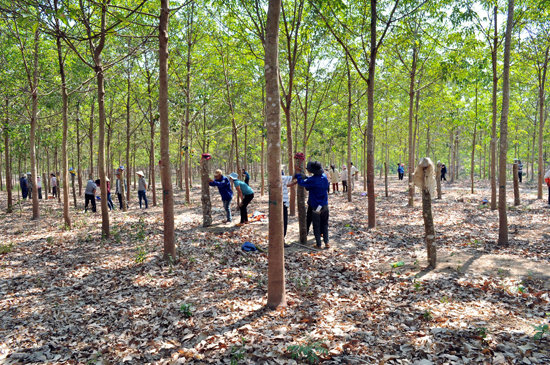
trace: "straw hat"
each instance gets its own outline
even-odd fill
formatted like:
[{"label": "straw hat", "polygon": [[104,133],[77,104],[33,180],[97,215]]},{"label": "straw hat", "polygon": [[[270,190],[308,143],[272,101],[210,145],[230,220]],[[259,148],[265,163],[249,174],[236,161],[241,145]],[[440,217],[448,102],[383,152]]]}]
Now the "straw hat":
[{"label": "straw hat", "polygon": [[139,176],[145,177],[144,176],[143,170],[142,172],[141,170],[135,173]]}]

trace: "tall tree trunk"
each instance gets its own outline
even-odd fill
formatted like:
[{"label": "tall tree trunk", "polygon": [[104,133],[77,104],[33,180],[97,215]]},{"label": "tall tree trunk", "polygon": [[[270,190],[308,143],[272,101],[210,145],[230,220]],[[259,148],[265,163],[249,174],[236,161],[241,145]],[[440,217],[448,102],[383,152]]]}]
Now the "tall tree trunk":
[{"label": "tall tree trunk", "polygon": [[351,171],[351,132],[352,116],[351,112],[352,108],[352,85],[351,74],[347,54],[346,55],[346,64],[347,82],[348,92],[347,115],[347,164],[348,183],[347,196],[348,202],[352,202],[352,188],[354,185],[353,177]]},{"label": "tall tree trunk", "polygon": [[491,192],[491,210],[497,210],[497,198],[496,175],[496,149],[497,137],[496,133],[497,127],[497,91],[498,85],[497,62],[498,38],[497,18],[498,8],[495,4],[493,11],[494,13],[494,30],[493,43],[491,52],[492,72],[492,127],[490,148],[491,152],[490,180]]},{"label": "tall tree trunk", "polygon": [[[69,213],[69,199],[68,166],[67,146],[68,124],[68,97],[66,87],[65,71],[61,43],[61,35],[59,31],[59,19],[56,17],[56,28],[57,32],[56,37],[56,41],[59,69],[61,80],[62,110],[62,119],[63,123],[62,132],[62,155],[61,178],[63,185],[63,214],[65,227],[69,229],[71,228],[71,221]],[[55,8],[57,12],[57,0],[54,0]],[[47,177],[45,182],[47,185]]]},{"label": "tall tree trunk", "polygon": [[[79,197],[83,196],[82,195],[82,184],[81,163],[81,159],[80,132],[79,105],[79,101],[77,101],[76,122],[77,144],[77,171],[78,177]],[[75,207],[76,209],[76,204]]]},{"label": "tall tree trunk", "polygon": [[[131,169],[130,156],[130,150],[131,152],[130,143],[131,136],[130,119],[130,105],[131,83],[131,64],[129,60],[127,75],[127,86],[126,109],[126,167],[126,171],[128,171],[127,183],[126,188],[126,201],[129,202],[130,200],[130,180],[131,176],[130,175],[132,171]],[[130,47],[130,44],[127,45]]]},{"label": "tall tree trunk", "polygon": [[472,145],[471,160],[470,171],[471,189],[471,193],[474,194],[474,180],[475,160],[476,138],[477,131],[478,113],[478,92],[477,79],[476,81],[476,87],[475,92],[476,90],[475,109],[475,116],[474,127]]},{"label": "tall tree trunk", "polygon": [[542,190],[543,182],[545,171],[544,172],[543,151],[544,130],[545,118],[544,110],[545,98],[545,87],[547,70],[549,59],[549,54],[550,46],[546,48],[543,66],[541,71],[539,73],[539,96],[538,100],[539,108],[539,125],[538,148],[538,174],[537,195],[537,199],[543,199]]},{"label": "tall tree trunk", "polygon": [[[150,157],[149,161],[150,169],[150,187],[152,192],[152,196],[153,206],[157,206],[156,195],[155,168],[155,142],[154,144],[155,136],[155,123],[156,121],[153,115],[152,98],[148,97],[148,110],[150,129]],[[151,79],[152,75],[151,72],[147,71],[147,87],[148,95],[151,95]]]},{"label": "tall tree trunk", "polygon": [[12,184],[11,169],[11,158],[9,152],[9,100],[6,96],[5,103],[5,113],[4,136],[4,143],[5,165],[5,170],[7,197],[7,208],[6,212],[10,214],[13,210]]},{"label": "tall tree trunk", "polygon": [[519,178],[518,174],[519,170],[519,166],[517,162],[513,164],[513,182],[514,202],[514,206],[517,206],[521,204],[520,198],[519,185]]},{"label": "tall tree trunk", "polygon": [[409,98],[409,118],[408,145],[409,149],[408,158],[408,182],[409,186],[408,197],[408,206],[411,207],[414,205],[414,184],[412,179],[414,168],[414,135],[413,128],[414,114],[415,80],[417,64],[417,53],[418,51],[416,46],[413,47],[412,63],[410,71]]},{"label": "tall tree trunk", "polygon": [[503,83],[503,91],[502,108],[500,126],[500,137],[499,170],[499,199],[498,203],[499,221],[499,235],[498,244],[503,245],[508,244],[508,229],[506,195],[506,178],[508,142],[508,132],[509,94],[510,53],[511,45],[511,37],[513,24],[514,0],[508,0],[508,12],[507,25],[505,37],[503,73],[502,75]]},{"label": "tall tree trunk", "polygon": [[190,13],[187,19],[187,49],[186,72],[186,98],[185,121],[185,144],[184,148],[185,152],[185,164],[184,168],[185,190],[185,195],[186,203],[190,204],[190,176],[189,155],[190,151],[189,131],[190,119],[191,97],[190,83],[191,81],[191,55],[193,44],[193,30],[194,10],[195,2],[190,3],[191,9]]},{"label": "tall tree trunk", "polygon": [[95,102],[95,96],[92,98],[90,114],[89,133],[90,147],[90,151],[89,172],[90,174],[94,174],[94,170],[93,143],[93,129]]},{"label": "tall tree trunk", "polygon": [[[288,108],[284,107],[283,108],[285,115],[287,131],[287,145],[288,167],[289,171],[294,171],[294,158],[292,141],[293,141],[291,121],[290,110],[290,102]],[[295,216],[296,208],[296,187],[295,185],[289,188],[289,216]]]},{"label": "tall tree trunk", "polygon": [[[98,155],[98,162],[100,185],[101,197],[102,235],[103,238],[109,238],[110,234],[109,211],[107,203],[107,190],[105,164],[105,124],[106,118],[104,100],[105,91],[104,86],[104,77],[102,61],[100,54],[95,57],[97,85],[99,120]],[[68,189],[64,188],[64,192]]]},{"label": "tall tree trunk", "polygon": [[[286,305],[285,288],[283,219],[282,188],[282,183],[280,170],[281,162],[281,147],[280,143],[281,133],[278,74],[279,69],[278,60],[278,46],[279,20],[281,0],[269,0],[266,28],[265,65],[266,95],[267,99],[266,108],[266,116],[268,147],[269,219],[269,230],[268,283],[268,291],[267,306],[272,309]],[[294,156],[290,156],[289,170]]]},{"label": "tall tree trunk", "polygon": [[[32,185],[32,219],[34,220],[39,219],[39,204],[38,200],[37,177],[36,139],[37,118],[38,110],[38,77],[39,71],[38,67],[39,53],[39,27],[35,27],[37,28],[34,34],[34,64],[32,80],[30,85],[31,91],[32,106],[31,113],[30,144],[31,173]],[[29,79],[30,81],[30,74]]]},{"label": "tall tree trunk", "polygon": [[160,169],[163,194],[164,242],[164,260],[176,259],[176,254],[174,224],[174,207],[173,192],[171,176],[169,149],[169,134],[170,130],[169,126],[168,109],[168,33],[169,11],[169,0],[160,0],[161,5],[161,9],[159,25],[159,105],[160,125],[161,169]]}]

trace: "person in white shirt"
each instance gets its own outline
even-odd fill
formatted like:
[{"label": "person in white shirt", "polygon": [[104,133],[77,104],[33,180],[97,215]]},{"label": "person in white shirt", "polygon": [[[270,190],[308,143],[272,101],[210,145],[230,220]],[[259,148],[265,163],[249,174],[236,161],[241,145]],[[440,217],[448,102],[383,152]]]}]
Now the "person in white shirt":
[{"label": "person in white shirt", "polygon": [[37,176],[37,184],[38,198],[41,199],[42,199],[42,184],[40,176]]},{"label": "person in white shirt", "polygon": [[51,182],[50,184],[52,188],[52,193],[53,197],[57,197],[57,179],[55,174],[51,173]]},{"label": "person in white shirt", "polygon": [[329,171],[330,181],[332,185],[333,190],[333,194],[339,191],[339,185],[338,187],[339,179],[339,173],[337,169],[336,170],[335,165],[331,165]]},{"label": "person in white shirt", "polygon": [[344,165],[342,166],[342,170],[340,174],[340,178],[342,182],[343,193],[348,191],[348,172],[347,167],[348,166]]}]

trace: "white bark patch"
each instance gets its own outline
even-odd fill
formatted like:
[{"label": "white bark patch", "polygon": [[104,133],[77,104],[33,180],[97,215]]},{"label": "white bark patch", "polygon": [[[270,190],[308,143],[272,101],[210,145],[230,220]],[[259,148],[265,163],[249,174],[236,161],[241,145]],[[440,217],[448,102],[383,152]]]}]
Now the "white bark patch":
[{"label": "white bark patch", "polygon": [[272,97],[268,97],[267,99],[268,101],[272,101]]},{"label": "white bark patch", "polygon": [[430,235],[426,236],[426,239],[431,240],[435,238],[434,235]]}]

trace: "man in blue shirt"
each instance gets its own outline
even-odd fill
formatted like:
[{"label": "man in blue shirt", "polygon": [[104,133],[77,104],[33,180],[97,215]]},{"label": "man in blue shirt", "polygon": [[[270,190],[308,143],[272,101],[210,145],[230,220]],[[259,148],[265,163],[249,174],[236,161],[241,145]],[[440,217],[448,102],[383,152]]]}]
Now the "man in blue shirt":
[{"label": "man in blue shirt", "polygon": [[248,186],[249,184],[250,176],[248,172],[243,167],[242,172],[242,174],[244,181]]},{"label": "man in blue shirt", "polygon": [[316,243],[316,248],[321,248],[321,234],[325,244],[325,248],[329,249],[328,224],[329,215],[328,202],[328,191],[329,183],[327,178],[320,163],[316,161],[312,162],[308,162],[306,170],[314,175],[305,179],[301,173],[297,173],[295,176],[299,185],[304,187],[309,192],[308,201],[308,211],[311,211],[311,216]]},{"label": "man in blue shirt", "polygon": [[211,186],[217,186],[222,199],[223,204],[226,215],[226,220],[222,223],[227,223],[232,221],[230,206],[231,200],[232,202],[233,192],[231,188],[231,184],[228,178],[222,175],[222,171],[218,169],[215,172],[214,176],[214,180],[210,179],[208,184]]}]

